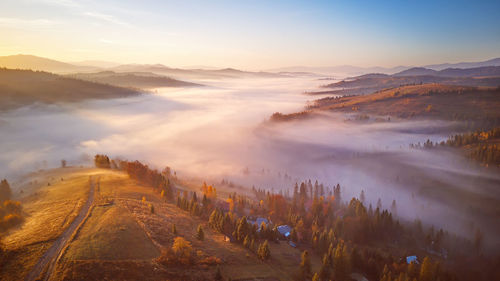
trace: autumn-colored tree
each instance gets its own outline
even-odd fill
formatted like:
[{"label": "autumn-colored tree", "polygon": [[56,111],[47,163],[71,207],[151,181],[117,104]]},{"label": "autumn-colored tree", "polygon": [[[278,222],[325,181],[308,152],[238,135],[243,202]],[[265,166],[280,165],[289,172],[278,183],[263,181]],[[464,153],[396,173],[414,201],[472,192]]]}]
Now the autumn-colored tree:
[{"label": "autumn-colored tree", "polygon": [[230,212],[233,212],[234,210],[234,200],[231,198],[229,198],[225,201],[229,204],[229,208]]},{"label": "autumn-colored tree", "polygon": [[302,253],[301,258],[301,259],[298,276],[297,280],[304,280],[308,279],[311,275],[312,272],[311,263],[308,251],[306,250]]},{"label": "autumn-colored tree", "polygon": [[330,256],[327,254],[325,254],[322,261],[322,265],[319,274],[319,278],[323,281],[325,281],[330,280],[331,271],[330,273],[331,261]]},{"label": "autumn-colored tree", "polygon": [[258,253],[258,257],[262,260],[267,260],[270,256],[271,254],[267,239],[259,246]]},{"label": "autumn-colored tree", "polygon": [[183,238],[184,237],[176,237],[174,240],[173,247],[172,245],[172,250],[176,255],[179,259],[189,259],[191,255],[192,249],[191,243]]},{"label": "autumn-colored tree", "polygon": [[432,281],[434,276],[433,264],[432,263],[429,257],[425,257],[422,263],[420,270],[419,281]]},{"label": "autumn-colored tree", "polygon": [[196,238],[199,240],[203,241],[204,239],[204,233],[203,229],[201,225],[199,225],[197,229]]},{"label": "autumn-colored tree", "polygon": [[333,260],[334,274],[335,280],[344,281],[344,280],[348,280],[349,266],[348,261],[349,261],[347,253],[347,249],[342,240],[341,240],[337,246],[334,255]]},{"label": "autumn-colored tree", "polygon": [[247,248],[251,247],[250,246],[251,241],[249,235],[247,235],[244,240],[243,242],[243,246]]},{"label": "autumn-colored tree", "polygon": [[6,231],[11,228],[21,223],[23,219],[22,216],[21,202],[8,200],[0,203],[0,233]]},{"label": "autumn-colored tree", "polygon": [[98,168],[105,168],[109,169],[110,167],[110,160],[108,156],[104,155],[97,154],[96,156],[95,154],[94,160],[95,166]]},{"label": "autumn-colored tree", "polygon": [[246,218],[247,217],[242,217],[239,222],[236,230],[235,237],[238,241],[243,242],[243,241],[245,237],[248,233],[248,224]]}]

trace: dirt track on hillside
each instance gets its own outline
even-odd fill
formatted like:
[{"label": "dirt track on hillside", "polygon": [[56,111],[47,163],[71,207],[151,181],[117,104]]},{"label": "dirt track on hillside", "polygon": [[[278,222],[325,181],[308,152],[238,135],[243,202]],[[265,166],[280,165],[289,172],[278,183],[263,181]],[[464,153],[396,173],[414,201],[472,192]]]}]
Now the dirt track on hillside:
[{"label": "dirt track on hillside", "polygon": [[48,267],[47,271],[44,275],[42,280],[49,280],[51,274],[55,265],[63,250],[78,229],[86,218],[89,211],[94,202],[94,197],[95,185],[94,180],[91,176],[90,181],[90,189],[89,193],[88,198],[85,204],[81,209],[77,216],[69,226],[56,240],[53,244],[40,258],[36,264],[31,270],[26,277],[25,280],[28,281],[40,280],[40,275],[43,273],[44,269]]}]

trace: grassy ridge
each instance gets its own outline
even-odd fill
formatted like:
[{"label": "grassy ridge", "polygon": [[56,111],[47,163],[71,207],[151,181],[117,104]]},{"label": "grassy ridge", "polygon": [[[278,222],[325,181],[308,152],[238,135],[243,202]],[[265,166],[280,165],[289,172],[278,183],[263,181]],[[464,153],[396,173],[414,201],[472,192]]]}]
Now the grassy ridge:
[{"label": "grassy ridge", "polygon": [[286,115],[278,114],[270,119],[274,121],[307,118],[314,112],[329,111],[348,113],[355,113],[370,114],[378,116],[389,116],[401,118],[421,118],[462,121],[485,121],[498,122],[500,118],[500,89],[442,85],[438,84],[426,84],[422,85],[412,85],[383,90],[369,95],[336,97],[330,97],[317,100],[303,112],[295,113]]},{"label": "grassy ridge", "polygon": [[44,103],[48,104],[64,102],[76,102],[88,99],[106,99],[124,97],[141,94],[134,90],[70,78],[60,76],[52,73],[27,70],[19,70],[0,68],[0,106],[0,110],[6,110],[13,109],[35,103]]}]

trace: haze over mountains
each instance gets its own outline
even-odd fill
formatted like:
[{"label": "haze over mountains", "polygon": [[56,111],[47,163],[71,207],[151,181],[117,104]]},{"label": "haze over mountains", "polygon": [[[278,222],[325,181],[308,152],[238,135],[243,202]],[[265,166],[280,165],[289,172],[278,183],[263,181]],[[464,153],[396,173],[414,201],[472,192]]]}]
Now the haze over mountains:
[{"label": "haze over mountains", "polygon": [[20,55],[0,56],[0,67],[39,70],[63,74],[82,72],[84,73],[108,70],[116,72],[150,72],[158,74],[171,76],[173,78],[196,78],[209,79],[213,78],[250,77],[277,77],[303,73],[312,73],[328,75],[336,74],[355,75],[359,75],[371,73],[394,74],[413,69],[414,73],[417,69],[422,69],[422,74],[417,75],[434,75],[434,72],[428,70],[440,71],[449,68],[475,68],[489,66],[500,66],[500,58],[496,58],[484,61],[474,62],[446,63],[421,66],[371,67],[362,67],[350,65],[346,65],[323,67],[297,66],[277,68],[256,72],[246,71],[230,68],[220,69],[215,67],[205,66],[195,66],[183,68],[175,68],[166,66],[162,64],[121,64],[114,62],[94,60],[86,60],[78,62],[69,63],[31,55],[18,54]]},{"label": "haze over mountains", "polygon": [[[337,74],[360,75],[368,73],[375,73],[392,74],[404,71],[413,68],[412,66],[381,67],[362,67],[350,65],[340,65],[342,66],[320,67],[296,66],[279,68],[268,70],[282,72],[288,71],[295,72],[310,72],[326,74]],[[438,71],[448,68],[472,68],[488,66],[500,66],[500,58],[497,58],[478,62],[445,63],[441,64],[436,64],[421,66],[425,68]]]},{"label": "haze over mountains", "polygon": [[230,68],[220,69],[185,69],[168,67],[162,64],[127,64],[117,65],[110,67],[101,67],[104,65],[110,65],[114,63],[95,61],[85,61],[89,63],[96,63],[96,65],[83,65],[83,63],[74,64],[62,62],[46,58],[29,55],[13,55],[0,57],[0,67],[4,67],[14,69],[27,69],[51,72],[61,74],[87,73],[100,72],[106,70],[117,72],[141,72],[146,73],[148,72],[160,75],[168,76],[175,79],[208,79],[231,78],[269,77],[273,78],[286,76],[281,74],[265,72],[256,72],[244,71]]}]

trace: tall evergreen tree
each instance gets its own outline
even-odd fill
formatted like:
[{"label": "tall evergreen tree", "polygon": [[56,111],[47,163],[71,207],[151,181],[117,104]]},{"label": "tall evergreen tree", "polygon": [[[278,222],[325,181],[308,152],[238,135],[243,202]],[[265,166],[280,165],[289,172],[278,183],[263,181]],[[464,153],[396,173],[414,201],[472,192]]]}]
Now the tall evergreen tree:
[{"label": "tall evergreen tree", "polygon": [[10,186],[7,180],[5,179],[3,179],[0,183],[0,203],[4,201],[9,200],[11,199],[12,193]]},{"label": "tall evergreen tree", "polygon": [[300,280],[305,280],[309,278],[310,278],[312,272],[311,263],[308,251],[306,250],[302,253],[301,258],[301,260],[299,270],[299,276]]},{"label": "tall evergreen tree", "polygon": [[258,257],[262,260],[267,260],[270,256],[271,255],[269,247],[268,242],[266,239],[259,247],[258,252]]},{"label": "tall evergreen tree", "polygon": [[429,257],[425,257],[423,261],[421,266],[420,271],[419,281],[432,281],[434,276],[433,267],[432,263]]},{"label": "tall evergreen tree", "polygon": [[199,225],[197,229],[196,239],[197,238],[199,240],[203,241],[204,239],[204,233],[203,229],[201,225]]}]

